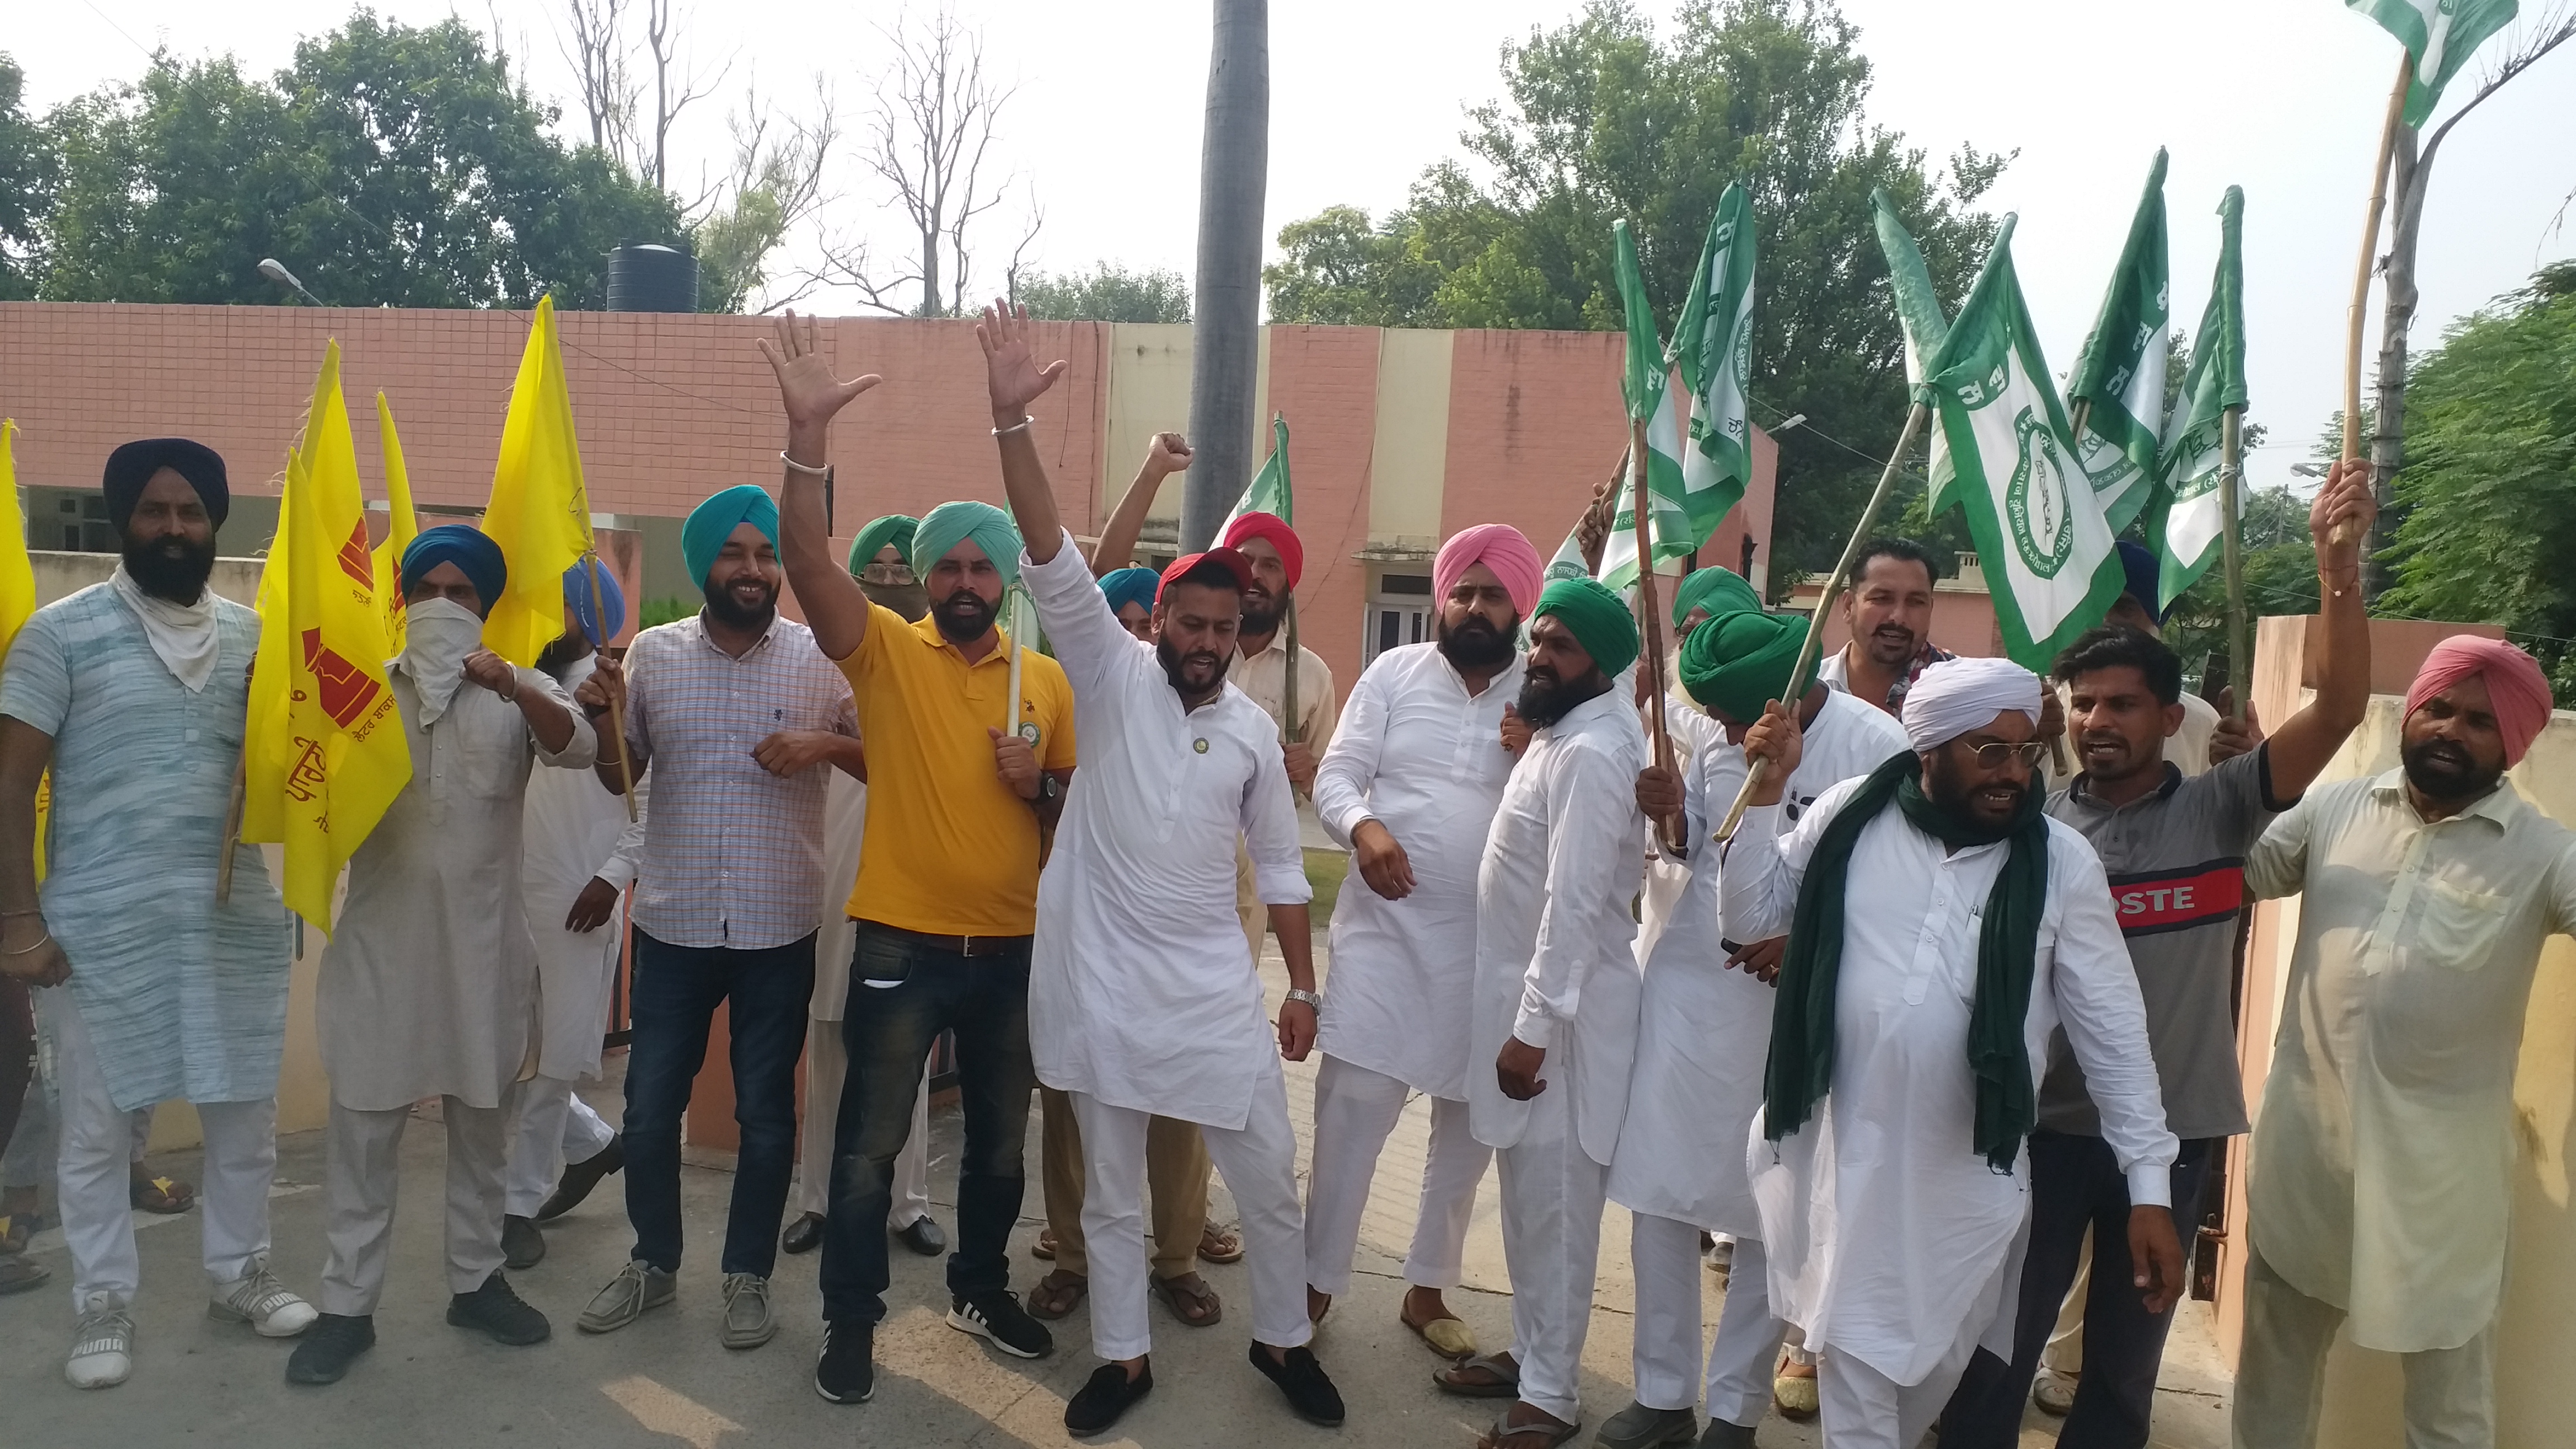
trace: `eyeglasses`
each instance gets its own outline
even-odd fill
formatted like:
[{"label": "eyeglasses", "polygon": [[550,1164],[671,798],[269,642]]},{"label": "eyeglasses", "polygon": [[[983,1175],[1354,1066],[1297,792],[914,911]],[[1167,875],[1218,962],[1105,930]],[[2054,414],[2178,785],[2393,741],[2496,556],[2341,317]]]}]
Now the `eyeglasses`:
[{"label": "eyeglasses", "polygon": [[2048,750],[2045,742],[2031,741],[2017,744],[2002,742],[1992,742],[1972,747],[1971,751],[1980,767],[1989,770],[2001,770],[2010,761],[2018,759],[2025,768],[2036,769]]}]

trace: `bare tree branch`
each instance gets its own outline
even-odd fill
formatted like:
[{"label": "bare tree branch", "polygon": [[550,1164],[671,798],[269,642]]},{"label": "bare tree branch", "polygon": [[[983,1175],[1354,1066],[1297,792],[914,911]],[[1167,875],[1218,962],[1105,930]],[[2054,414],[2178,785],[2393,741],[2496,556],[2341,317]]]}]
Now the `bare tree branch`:
[{"label": "bare tree branch", "polygon": [[625,0],[566,0],[570,35],[558,37],[558,47],[575,72],[592,145],[625,161],[631,157],[638,89],[631,70],[632,46],[623,33]]}]

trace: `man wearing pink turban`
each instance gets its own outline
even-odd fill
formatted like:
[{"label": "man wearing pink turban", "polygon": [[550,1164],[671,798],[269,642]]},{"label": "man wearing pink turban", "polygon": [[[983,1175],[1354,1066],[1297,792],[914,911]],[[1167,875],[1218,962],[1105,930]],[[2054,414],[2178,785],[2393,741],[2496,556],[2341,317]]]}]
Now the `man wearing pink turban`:
[{"label": "man wearing pink turban", "polygon": [[1457,1285],[1476,1191],[1492,1155],[1468,1130],[1478,873],[1483,847],[1514,762],[1500,739],[1504,711],[1523,685],[1518,628],[1539,594],[1543,564],[1518,530],[1492,523],[1462,531],[1440,550],[1433,569],[1437,606],[1433,640],[1386,649],[1372,660],[1355,685],[1316,777],[1315,803],[1328,834],[1351,850],[1354,884],[1344,891],[1331,924],[1332,978],[1319,1017],[1313,1165],[1307,1205],[1307,1279],[1310,1314],[1320,1317],[1350,1284],[1357,1238],[1380,1153],[1411,1091],[1432,1098],[1432,1129],[1400,1320],[1436,1352],[1453,1359],[1473,1355],[1476,1341],[1442,1296]]},{"label": "man wearing pink turban", "polygon": [[2315,789],[2275,823],[2246,862],[2246,885],[2256,896],[2304,895],[2273,1063],[2252,1145],[2246,1327],[2235,1397],[2235,1443],[2298,1449],[2314,1443],[2325,1355],[2341,1324],[2359,1346],[2401,1354],[2409,1444],[2494,1444],[2493,1345],[2517,1152],[2513,1083],[2529,994],[2545,936],[2576,931],[2576,834],[2543,816],[2504,778],[2551,720],[2551,690],[2529,654],[2499,641],[2458,635],[2434,648],[2406,696],[2397,770]]}]

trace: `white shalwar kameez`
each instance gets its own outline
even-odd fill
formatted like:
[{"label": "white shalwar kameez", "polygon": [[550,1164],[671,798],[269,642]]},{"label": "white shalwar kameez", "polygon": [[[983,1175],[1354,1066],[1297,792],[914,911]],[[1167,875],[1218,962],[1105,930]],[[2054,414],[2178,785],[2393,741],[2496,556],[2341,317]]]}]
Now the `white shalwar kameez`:
[{"label": "white shalwar kameez", "polygon": [[[1704,1389],[1709,1416],[1742,1426],[1757,1424],[1771,1401],[1773,1362],[1788,1326],[1771,1310],[1761,1231],[1742,1148],[1761,1099],[1775,989],[1747,972],[1728,968],[1719,920],[1719,851],[1709,832],[1731,804],[1745,777],[1744,756],[1712,719],[1693,708],[1702,745],[1687,765],[1684,788],[1691,854],[1681,869],[1687,883],[1666,920],[1651,920],[1637,941],[1644,977],[1636,1062],[1627,1115],[1608,1180],[1608,1198],[1632,1211],[1632,1264],[1636,1295],[1633,1375],[1637,1402],[1655,1409],[1690,1408]],[[1804,740],[1801,764],[1786,784],[1790,820],[1832,784],[1867,773],[1909,745],[1895,719],[1842,693],[1829,691]],[[1736,1238],[1720,1327],[1701,1367],[1698,1235],[1704,1230]]]},{"label": "white shalwar kameez", "polygon": [[[1606,1179],[1627,1107],[1641,996],[1629,904],[1643,873],[1644,821],[1635,804],[1636,778],[1649,759],[1646,735],[1624,682],[1574,708],[1558,723],[1535,731],[1504,792],[1480,863],[1470,1107],[1475,1138],[1499,1151],[1504,1244],[1513,1290],[1513,1327],[1522,1401],[1568,1423],[1578,1418],[1576,1376],[1591,1306]],[[1508,1038],[1546,1050],[1542,1092],[1525,1103],[1502,1095],[1494,1064]]]},{"label": "white shalwar kameez", "polygon": [[442,713],[424,727],[422,693],[411,671],[434,610],[458,608],[434,599],[412,610],[412,648],[388,671],[415,773],[351,859],[339,930],[324,952],[317,988],[318,1041],[330,1080],[322,1312],[346,1316],[371,1316],[383,1285],[394,1217],[400,1142],[414,1103],[440,1097],[447,1139],[447,1280],[451,1293],[474,1292],[500,1265],[508,1125],[516,1084],[536,1048],[538,963],[524,899],[520,863],[525,791],[532,763],[586,771],[596,756],[595,734],[558,684],[532,668],[517,670],[517,688],[548,692],[572,718],[572,734],[561,753],[544,752],[520,708],[481,686],[459,680]]},{"label": "white shalwar kameez", "polygon": [[[809,1003],[810,1028],[806,1038],[804,1114],[800,1126],[797,1187],[792,1206],[799,1214],[828,1215],[831,1165],[838,1109],[847,1074],[848,1056],[842,1029],[855,944],[855,922],[846,914],[860,862],[867,798],[867,785],[836,769],[829,772],[824,815],[824,907],[816,942],[814,990]],[[925,1071],[918,1089],[912,1125],[895,1162],[888,1228],[898,1231],[930,1215],[927,1170],[929,1076]]]},{"label": "white shalwar kameez", "polygon": [[[1948,852],[1891,804],[1862,828],[1849,861],[1831,1087],[1810,1121],[1775,1145],[1765,1140],[1758,1112],[1746,1146],[1775,1309],[1820,1355],[1820,1394],[1828,1449],[1912,1449],[1941,1410],[1976,1346],[2008,1354],[2029,1198],[2028,1156],[2001,1175],[1973,1147],[1976,1090],[1964,1053],[1974,992],[1980,915],[2011,848],[2007,841]],[[2049,819],[2047,900],[2039,930],[2025,1037],[2034,1085],[2044,1072],[2050,1036],[2062,1027],[2101,1112],[2103,1135],[2127,1175],[2133,1204],[2169,1206],[2169,1172],[2178,1144],[2166,1127],[2139,994],[2098,858],[2078,831]],[[1723,863],[1719,890],[1727,938],[1760,941],[1787,931],[1808,857],[1858,781],[1845,781],[1821,797],[1782,835],[1779,805],[1750,810]]]},{"label": "white shalwar kameez", "polygon": [[1362,884],[1346,892],[1335,909],[1318,1044],[1313,1161],[1307,1208],[1307,1284],[1334,1297],[1348,1290],[1360,1227],[1380,1153],[1412,1090],[1432,1097],[1431,1130],[1416,1228],[1404,1270],[1408,1284],[1442,1290],[1458,1286],[1475,1194],[1492,1153],[1468,1131],[1467,1082],[1473,1066],[1469,1022],[1475,977],[1476,881],[1485,841],[1515,761],[1500,743],[1503,710],[1519,693],[1524,663],[1516,654],[1475,693],[1434,641],[1381,652],[1356,681],[1315,779],[1316,810],[1329,836],[1347,848],[1358,825],[1374,818],[1403,848],[1415,884],[1402,900],[1389,901]]},{"label": "white shalwar kameez", "polygon": [[1152,1115],[1195,1121],[1240,1211],[1251,1273],[1255,1340],[1285,1349],[1312,1338],[1305,1308],[1303,1230],[1283,1075],[1260,979],[1235,910],[1236,840],[1247,847],[1265,904],[1303,904],[1311,899],[1288,782],[1272,718],[1231,684],[1195,710],[1185,710],[1150,646],[1124,631],[1067,532],[1051,561],[1022,560],[1021,573],[1075,694],[1078,729],[1087,745],[1041,883],[1029,998],[1031,1050],[1040,1081],[1071,1095],[1088,1158],[1083,1226],[1089,1251],[1094,1352],[1117,1361],[1150,1351],[1142,1206],[1144,1138]]}]

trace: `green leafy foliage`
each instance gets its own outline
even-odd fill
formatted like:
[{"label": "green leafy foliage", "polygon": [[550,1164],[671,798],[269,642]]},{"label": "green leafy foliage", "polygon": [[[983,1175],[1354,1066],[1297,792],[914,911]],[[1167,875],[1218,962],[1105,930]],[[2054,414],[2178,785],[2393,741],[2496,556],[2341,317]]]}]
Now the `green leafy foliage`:
[{"label": "green leafy foliage", "polygon": [[1157,323],[1185,323],[1191,320],[1191,299],[1188,283],[1177,271],[1161,268],[1134,270],[1106,260],[1085,271],[1062,274],[1035,273],[1016,283],[1013,298],[1026,306],[1033,319]]},{"label": "green leafy foliage", "polygon": [[41,239],[37,227],[51,187],[54,158],[39,126],[28,117],[23,106],[23,72],[6,54],[0,54],[0,301],[30,299],[34,294]]},{"label": "green leafy foliage", "polygon": [[638,629],[651,628],[690,617],[699,611],[700,603],[677,596],[665,596],[645,600],[638,615]]}]

